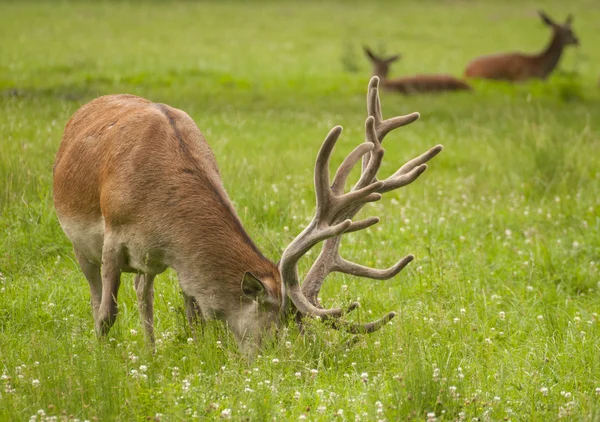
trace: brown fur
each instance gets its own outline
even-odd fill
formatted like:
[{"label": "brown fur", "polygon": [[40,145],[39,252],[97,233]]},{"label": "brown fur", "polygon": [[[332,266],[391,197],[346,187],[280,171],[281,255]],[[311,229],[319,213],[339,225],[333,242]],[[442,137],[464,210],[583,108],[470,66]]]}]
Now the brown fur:
[{"label": "brown fur", "polygon": [[[54,200],[58,218],[77,251],[92,265],[102,266],[102,289],[110,284],[105,269],[110,263],[105,255],[116,250],[118,271],[143,273],[153,276],[171,266],[177,272],[182,290],[199,309],[203,317],[219,317],[227,321],[240,341],[247,336],[256,337],[258,332],[277,319],[283,305],[285,295],[277,266],[263,256],[245,232],[222,184],[215,159],[201,132],[186,112],[131,95],[112,95],[98,98],[80,108],[67,124],[54,166]],[[100,314],[96,326],[101,335],[110,328],[116,316],[117,278],[114,309],[103,303],[93,309]],[[248,272],[262,283],[264,294],[250,299],[242,290],[242,282]],[[104,224],[100,239],[88,240],[83,230],[71,227],[89,227],[89,237],[102,219]],[[257,328],[243,318],[257,321]]]},{"label": "brown fur", "polygon": [[466,83],[450,75],[436,74],[417,75],[413,76],[388,79],[389,68],[391,64],[400,58],[400,55],[396,55],[386,58],[377,57],[369,48],[364,47],[365,53],[373,65],[373,75],[379,77],[382,81],[382,85],[384,89],[401,93],[406,95],[422,93],[431,93],[449,91],[471,90],[472,88]]},{"label": "brown fur", "polygon": [[480,78],[501,80],[517,82],[533,78],[546,79],[559,63],[565,46],[570,45],[578,45],[579,41],[571,29],[572,16],[569,16],[564,24],[557,24],[542,12],[539,12],[544,23],[552,29],[552,37],[546,48],[538,54],[532,55],[527,55],[519,53],[510,53],[485,56],[477,58],[468,64],[465,73],[465,77],[472,78]]}]

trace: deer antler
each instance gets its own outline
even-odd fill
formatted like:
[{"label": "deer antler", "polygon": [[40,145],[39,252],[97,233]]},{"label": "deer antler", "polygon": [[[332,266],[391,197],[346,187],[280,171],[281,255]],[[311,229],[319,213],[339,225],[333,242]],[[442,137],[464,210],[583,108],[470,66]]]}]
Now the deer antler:
[{"label": "deer antler", "polygon": [[[403,258],[390,268],[382,270],[366,267],[346,260],[338,254],[342,234],[364,229],[380,222],[377,216],[355,222],[351,220],[366,203],[380,200],[383,193],[408,185],[418,178],[427,168],[426,163],[442,150],[442,146],[438,145],[420,156],[408,162],[392,175],[383,181],[378,181],[376,176],[385,153],[381,145],[384,137],[392,130],[410,124],[419,118],[418,112],[383,120],[378,91],[379,77],[373,77],[369,83],[367,101],[368,117],[365,124],[366,141],[355,148],[340,165],[330,187],[329,182],[329,158],[342,129],[338,126],[332,129],[320,149],[315,167],[315,184],[317,203],[315,217],[303,232],[294,239],[284,252],[279,265],[282,277],[288,288],[290,297],[300,313],[308,316],[337,317],[342,315],[342,309],[323,309],[318,300],[318,294],[327,275],[331,272],[338,272],[380,280],[386,280],[398,274],[415,257],[411,254]],[[343,328],[353,333],[370,333],[378,330],[396,315],[393,311],[379,320],[365,324],[351,324],[336,320],[333,324],[333,328]],[[324,242],[321,252],[309,271],[300,290],[297,267],[298,261],[307,251],[323,240]],[[362,156],[363,162],[361,177],[350,192],[343,194],[346,181],[352,169]],[[347,311],[354,309],[358,304],[353,302]]]}]

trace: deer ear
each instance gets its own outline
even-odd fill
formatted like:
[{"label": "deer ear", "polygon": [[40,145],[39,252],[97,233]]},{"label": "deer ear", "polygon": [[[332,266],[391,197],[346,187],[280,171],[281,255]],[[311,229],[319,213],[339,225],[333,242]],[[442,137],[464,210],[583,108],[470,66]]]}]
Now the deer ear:
[{"label": "deer ear", "polygon": [[572,22],[573,22],[573,18],[574,18],[572,14],[569,14],[566,19],[565,22],[565,26],[571,26]]},{"label": "deer ear", "polygon": [[261,280],[260,280],[250,272],[245,272],[243,278],[241,285],[243,294],[247,297],[253,300],[256,300],[260,302],[264,301],[267,295],[267,290],[265,286]]},{"label": "deer ear", "polygon": [[549,26],[554,26],[555,24],[551,18],[543,11],[539,10],[538,13],[544,23]]},{"label": "deer ear", "polygon": [[365,53],[370,59],[374,61],[378,61],[378,60],[372,52],[367,46],[363,46],[363,49]]}]

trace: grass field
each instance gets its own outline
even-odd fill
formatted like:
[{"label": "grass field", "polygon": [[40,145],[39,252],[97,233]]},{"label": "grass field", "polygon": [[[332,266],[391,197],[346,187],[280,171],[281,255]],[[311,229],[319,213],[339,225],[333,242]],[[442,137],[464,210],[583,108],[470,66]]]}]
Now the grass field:
[{"label": "grass field", "polygon": [[[600,10],[596,0],[552,1],[451,1],[323,2],[2,2],[0,10],[0,420],[151,420],[391,420],[600,420],[600,87]],[[446,148],[419,180],[368,209],[366,215],[380,215],[382,222],[368,232],[349,236],[342,249],[345,258],[384,268],[410,252],[418,258],[394,280],[380,282],[333,274],[321,294],[326,306],[342,305],[358,299],[363,307],[347,318],[365,320],[395,309],[399,315],[381,331],[352,342],[350,335],[333,332],[315,321],[302,336],[293,324],[251,364],[240,356],[232,336],[218,323],[209,324],[202,338],[193,342],[185,321],[181,294],[172,270],[157,277],[155,354],[145,346],[130,274],[123,277],[119,320],[104,343],[94,337],[88,287],[52,208],[52,165],[65,123],[80,105],[104,93],[133,93],[186,110],[196,121],[215,153],[226,187],[247,230],[265,254],[275,260],[313,214],[312,165],[320,144],[333,124],[346,128],[335,151],[335,165],[363,138],[366,87],[371,70],[360,48],[367,43],[380,52],[404,54],[393,75],[444,72],[460,76],[471,57],[496,51],[539,51],[550,35],[535,13],[540,6],[559,21],[572,11],[581,48],[568,50],[550,81],[514,85],[476,82],[476,92],[414,97],[382,94],[384,117],[420,111],[421,120],[387,137],[383,175],[439,142]]]}]

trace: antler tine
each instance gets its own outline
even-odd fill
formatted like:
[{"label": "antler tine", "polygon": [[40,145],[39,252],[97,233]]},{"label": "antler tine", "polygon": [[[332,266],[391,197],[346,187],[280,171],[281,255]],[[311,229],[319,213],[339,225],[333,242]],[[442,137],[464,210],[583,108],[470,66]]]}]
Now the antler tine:
[{"label": "antler tine", "polygon": [[357,146],[343,161],[335,175],[331,188],[334,194],[339,195],[343,193],[346,181],[351,171],[359,160],[366,154],[374,149],[374,144],[366,142]]},{"label": "antler tine", "polygon": [[339,255],[336,256],[336,260],[333,265],[331,271],[340,272],[360,277],[369,278],[377,280],[387,280],[397,275],[401,271],[414,259],[414,255],[410,254],[400,260],[393,266],[387,269],[375,269],[348,261],[343,258]]},{"label": "antler tine", "polygon": [[389,312],[388,314],[378,320],[371,322],[362,324],[356,323],[349,323],[337,320],[332,322],[332,327],[338,330],[342,330],[352,334],[368,334],[377,331],[383,327],[391,320],[396,316],[396,312]]},{"label": "antler tine", "polygon": [[383,141],[384,137],[391,131],[395,129],[412,123],[420,117],[420,114],[416,112],[411,113],[407,115],[394,117],[386,120],[383,120],[381,109],[378,86],[379,86],[379,79],[377,76],[373,76],[370,81],[367,98],[367,107],[368,115],[374,117],[375,121],[375,126],[377,133],[377,138],[381,144]]}]

